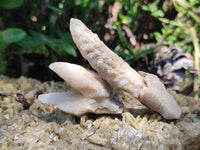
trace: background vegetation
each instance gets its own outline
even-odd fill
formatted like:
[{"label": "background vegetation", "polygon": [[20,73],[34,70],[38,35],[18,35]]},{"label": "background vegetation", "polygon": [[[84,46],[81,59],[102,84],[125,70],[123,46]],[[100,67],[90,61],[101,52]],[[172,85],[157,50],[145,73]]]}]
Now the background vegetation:
[{"label": "background vegetation", "polygon": [[52,62],[59,61],[66,61],[87,66],[87,62],[83,60],[73,41],[69,32],[69,21],[71,17],[78,18],[84,22],[92,31],[96,32],[105,43],[114,51],[120,55],[131,65],[132,65],[140,58],[153,51],[156,46],[148,46],[149,43],[154,43],[154,45],[165,44],[178,44],[184,51],[192,54],[195,59],[195,66],[199,69],[199,47],[200,25],[200,0],[165,0],[163,1],[155,0],[71,0],[1,0],[0,3],[0,73],[15,77],[22,75],[44,80],[55,80],[56,76],[48,69],[48,65]]}]

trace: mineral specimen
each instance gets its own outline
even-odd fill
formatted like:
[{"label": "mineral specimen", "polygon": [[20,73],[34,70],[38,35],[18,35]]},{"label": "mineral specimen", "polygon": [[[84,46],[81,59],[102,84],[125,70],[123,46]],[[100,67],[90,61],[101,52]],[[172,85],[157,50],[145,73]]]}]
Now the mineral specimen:
[{"label": "mineral specimen", "polygon": [[98,113],[108,113],[117,114],[122,112],[122,106],[117,103],[111,93],[112,93],[111,87],[103,81],[103,79],[107,81],[112,87],[118,89],[123,90],[129,93],[135,98],[153,110],[161,114],[164,118],[169,119],[178,119],[181,114],[181,110],[174,98],[169,94],[164,86],[158,78],[158,77],[152,74],[141,72],[138,73],[125,62],[118,55],[113,52],[99,39],[97,35],[87,28],[80,20],[71,18],[70,23],[70,30],[74,41],[78,47],[83,57],[88,60],[91,65],[98,73],[98,74],[92,71],[90,71],[80,66],[73,64],[60,62],[52,63],[49,67],[64,79],[75,91],[69,91],[65,93],[55,93],[40,95],[38,99],[43,102],[56,105],[62,110],[71,114],[78,116],[80,116],[88,112]]},{"label": "mineral specimen", "polygon": [[71,18],[70,23],[70,30],[74,41],[78,47],[82,55],[98,73],[102,78],[106,80],[109,84],[116,88],[123,90],[131,94],[153,110],[160,113],[164,118],[169,119],[176,119],[180,117],[181,113],[181,109],[173,98],[166,90],[164,86],[158,78],[158,77],[152,74],[142,73],[138,73],[133,69],[116,54],[109,49],[98,37],[96,34],[92,33],[92,31],[87,28],[80,20]]},{"label": "mineral specimen", "polygon": [[78,116],[80,116],[86,113],[91,112],[98,114],[117,114],[122,113],[122,109],[123,109],[122,105],[118,105],[115,101],[111,94],[110,96],[109,86],[103,81],[99,75],[92,71],[86,69],[78,65],[68,63],[60,62],[55,62],[57,63],[52,63],[49,67],[64,79],[74,90],[70,90],[66,92],[62,93],[55,93],[43,94],[39,95],[38,99],[44,103],[52,104],[56,105],[60,109],[68,113]]}]

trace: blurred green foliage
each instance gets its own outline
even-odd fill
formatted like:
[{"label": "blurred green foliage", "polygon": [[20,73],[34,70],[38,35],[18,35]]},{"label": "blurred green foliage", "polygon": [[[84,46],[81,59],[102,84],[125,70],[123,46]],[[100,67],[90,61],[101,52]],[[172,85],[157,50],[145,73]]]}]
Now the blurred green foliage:
[{"label": "blurred green foliage", "polygon": [[[15,54],[14,56],[16,56],[20,59],[19,62],[23,63],[24,58],[24,54],[35,54],[42,55],[44,59],[39,62],[44,64],[47,69],[49,64],[54,61],[62,60],[66,60],[70,57],[77,57],[76,47],[73,41],[68,29],[70,17],[75,17],[79,18],[85,22],[89,14],[91,9],[98,6],[98,1],[82,0],[68,1],[62,0],[19,0],[15,1],[11,0],[2,0],[0,3],[0,62],[1,66],[0,69],[0,73],[3,74],[7,71],[9,64],[14,63],[5,59],[7,56]],[[48,73],[48,69],[44,70]]]},{"label": "blurred green foliage", "polygon": [[[146,49],[138,51],[135,51],[135,46],[131,45],[128,38],[124,33],[122,26],[127,26],[136,37],[139,43],[155,42],[173,44],[179,44],[184,50],[194,54],[194,47],[191,41],[190,28],[195,28],[198,37],[200,33],[200,21],[199,16],[200,4],[200,0],[166,0],[162,1],[156,0],[152,1],[132,0],[79,0],[19,0],[15,1],[11,0],[0,0],[0,57],[0,73],[3,74],[7,72],[8,67],[12,66],[12,62],[7,58],[11,55],[17,56],[19,60],[19,64],[23,62],[25,54],[36,54],[41,56],[40,63],[44,64],[45,69],[42,72],[48,80],[48,64],[55,61],[69,61],[70,59],[75,60],[80,55],[72,39],[68,28],[69,26],[69,21],[71,17],[78,18],[84,22],[94,31],[99,34],[101,40],[110,28],[108,27],[109,7],[118,1],[122,7],[118,14],[118,20],[112,24],[112,30],[114,30],[118,39],[111,46],[115,52],[122,56],[129,64],[133,64],[138,59],[153,51],[155,48]],[[142,30],[147,28],[148,40],[141,39],[144,31]],[[148,21],[147,17],[152,17]]]},{"label": "blurred green foliage", "polygon": [[172,19],[166,17],[165,15],[168,10],[169,10],[169,6],[167,1],[165,1],[160,5],[160,9],[158,6],[159,1],[157,0],[152,3],[147,5],[143,5],[142,8],[143,10],[148,11],[157,19],[162,23],[162,27],[161,32],[157,31],[151,34],[152,38],[153,36],[158,41],[162,40],[165,41],[170,44],[177,44],[181,47],[186,51],[192,53],[194,49],[193,45],[191,43],[187,45],[187,42],[191,41],[191,34],[189,29],[193,27],[195,27],[197,34],[200,34],[200,19],[199,15],[200,5],[200,1],[196,0],[188,0],[190,1],[182,0],[171,0],[172,4],[176,11],[177,15]]},{"label": "blurred green foliage", "polygon": [[[126,1],[121,0],[122,8],[121,12],[119,13],[119,17],[120,21],[116,24],[125,24],[131,29],[133,33],[137,30],[140,25],[138,20],[143,18],[144,12],[149,12],[151,16],[152,16],[159,21],[161,25],[161,29],[158,28],[157,31],[150,32],[150,38],[155,40],[160,43],[171,44],[177,44],[186,51],[193,54],[194,50],[194,45],[193,47],[192,40],[190,30],[193,26],[194,27],[199,38],[200,34],[200,0],[188,0],[190,1],[182,0],[169,0],[161,1],[157,0],[151,1],[141,1],[137,0],[131,1],[132,0]],[[120,38],[122,44],[124,48],[130,49],[126,46],[126,42]],[[118,27],[117,29],[120,36],[121,33]],[[172,9],[176,10],[171,13]]]},{"label": "blurred green foliage", "polygon": [[11,0],[1,0],[0,3],[0,7],[10,10],[11,9],[17,8],[21,6],[22,4],[23,6],[23,0],[19,0],[15,1]]}]

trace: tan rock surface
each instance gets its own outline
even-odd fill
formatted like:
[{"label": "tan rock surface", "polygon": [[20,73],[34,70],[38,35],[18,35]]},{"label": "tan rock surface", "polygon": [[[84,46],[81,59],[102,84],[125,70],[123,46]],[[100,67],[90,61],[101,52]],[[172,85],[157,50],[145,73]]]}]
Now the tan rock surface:
[{"label": "tan rock surface", "polygon": [[[145,149],[149,150],[156,149],[175,149],[186,149],[195,150],[200,147],[200,104],[192,98],[179,95],[173,92],[170,92],[181,107],[182,113],[180,119],[176,120],[168,121],[162,118],[158,113],[152,112],[143,112],[143,115],[133,115],[129,112],[125,112],[121,115],[99,115],[89,114],[78,118],[63,112],[58,109],[53,105],[47,105],[40,102],[37,98],[38,94],[42,93],[59,92],[63,92],[68,90],[68,87],[62,82],[44,82],[42,83],[39,81],[22,77],[18,79],[11,79],[4,76],[0,76],[0,150],[15,149],[15,150],[28,149],[26,150],[42,149],[46,150],[53,149],[92,149],[96,150],[119,149]],[[24,107],[26,103],[21,101],[26,101],[30,104],[30,108]],[[127,94],[124,98],[128,98]]]}]

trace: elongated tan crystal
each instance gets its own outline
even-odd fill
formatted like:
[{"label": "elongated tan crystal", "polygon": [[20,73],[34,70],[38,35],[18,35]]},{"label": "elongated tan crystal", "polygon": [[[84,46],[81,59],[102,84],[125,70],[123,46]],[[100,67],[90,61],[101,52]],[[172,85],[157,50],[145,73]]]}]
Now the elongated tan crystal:
[{"label": "elongated tan crystal", "polygon": [[74,41],[78,47],[83,57],[88,60],[91,66],[97,71],[99,75],[103,78],[109,83],[116,88],[125,90],[126,91],[130,93],[136,97],[138,98],[140,89],[144,86],[143,79],[137,72],[130,67],[127,63],[123,61],[123,59],[113,52],[99,39],[97,35],[92,33],[80,20],[75,19],[71,19],[70,24],[70,30]]}]

